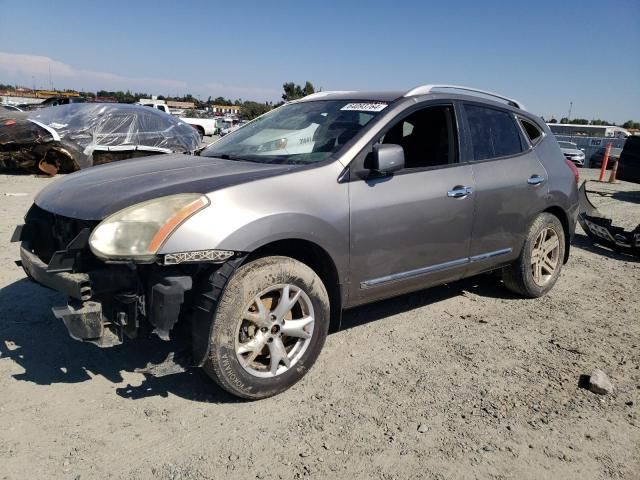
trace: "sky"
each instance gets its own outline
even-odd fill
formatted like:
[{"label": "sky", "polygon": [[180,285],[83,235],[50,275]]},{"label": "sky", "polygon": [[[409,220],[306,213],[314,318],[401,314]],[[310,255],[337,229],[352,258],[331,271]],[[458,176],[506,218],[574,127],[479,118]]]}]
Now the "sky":
[{"label": "sky", "polygon": [[261,101],[279,101],[283,82],[310,82],[324,90],[407,90],[417,85],[438,83],[466,85],[501,93],[519,100],[531,111],[546,118],[566,116],[573,101],[572,118],[599,118],[619,123],[632,119],[640,122],[640,0],[447,1],[410,0],[378,1],[218,1],[110,0],[106,2],[0,0],[0,83],[94,91],[98,89],[142,91],[158,95],[182,95],[188,92],[203,99],[220,96]]}]

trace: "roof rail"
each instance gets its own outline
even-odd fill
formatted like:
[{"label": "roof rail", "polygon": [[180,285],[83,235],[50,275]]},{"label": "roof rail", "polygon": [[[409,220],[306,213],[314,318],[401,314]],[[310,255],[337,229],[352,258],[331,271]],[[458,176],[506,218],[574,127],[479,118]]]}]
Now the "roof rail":
[{"label": "roof rail", "polygon": [[301,98],[300,100],[304,99],[306,100],[323,97],[328,95],[335,94],[352,93],[355,91],[321,91],[313,93]]},{"label": "roof rail", "polygon": [[404,96],[407,97],[421,95],[425,95],[433,92],[432,91],[436,89],[453,89],[467,91],[476,93],[501,99],[511,106],[524,110],[527,110],[522,103],[516,100],[491,92],[469,87],[456,85],[436,84],[428,85],[419,86],[408,91]]}]

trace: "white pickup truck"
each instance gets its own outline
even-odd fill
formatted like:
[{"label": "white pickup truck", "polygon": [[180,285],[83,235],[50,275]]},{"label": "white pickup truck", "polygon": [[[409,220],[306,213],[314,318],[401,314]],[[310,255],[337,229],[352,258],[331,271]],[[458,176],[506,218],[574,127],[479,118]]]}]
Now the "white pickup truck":
[{"label": "white pickup truck", "polygon": [[[220,129],[216,118],[206,118],[184,117],[180,116],[179,119],[193,126],[203,136],[209,136],[219,134]],[[158,109],[168,114],[172,114],[169,108],[165,103],[143,101],[138,101],[136,104]]]}]

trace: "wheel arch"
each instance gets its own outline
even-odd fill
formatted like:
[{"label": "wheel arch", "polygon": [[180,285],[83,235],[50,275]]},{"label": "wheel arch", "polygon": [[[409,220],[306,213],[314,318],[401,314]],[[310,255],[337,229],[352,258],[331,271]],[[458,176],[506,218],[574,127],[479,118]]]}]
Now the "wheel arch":
[{"label": "wheel arch", "polygon": [[306,240],[294,238],[290,238],[265,243],[251,252],[234,258],[211,272],[209,277],[197,294],[200,299],[192,313],[191,326],[193,365],[202,366],[209,352],[209,338],[218,301],[234,271],[242,265],[250,261],[267,256],[277,255],[291,257],[310,267],[322,280],[329,296],[330,304],[330,331],[336,331],[340,329],[342,314],[342,290],[336,265],[330,254],[323,248],[316,243]]},{"label": "wheel arch", "polygon": [[308,240],[297,238],[277,240],[265,244],[252,251],[245,259],[244,263],[267,256],[273,256],[277,255],[290,257],[310,267],[320,278],[324,284],[330,299],[331,316],[330,321],[330,331],[337,331],[340,327],[342,312],[342,292],[337,266],[330,254],[318,244]]},{"label": "wheel arch", "polygon": [[196,129],[200,134],[202,136],[206,135],[205,134],[205,129],[202,125],[198,124],[192,124],[192,127]]},{"label": "wheel arch", "polygon": [[556,206],[551,206],[545,209],[542,213],[549,213],[557,217],[561,223],[563,228],[565,240],[565,251],[564,256],[563,263],[567,263],[569,256],[571,239],[569,223],[569,218],[567,214],[564,209],[559,206],[555,205]]}]

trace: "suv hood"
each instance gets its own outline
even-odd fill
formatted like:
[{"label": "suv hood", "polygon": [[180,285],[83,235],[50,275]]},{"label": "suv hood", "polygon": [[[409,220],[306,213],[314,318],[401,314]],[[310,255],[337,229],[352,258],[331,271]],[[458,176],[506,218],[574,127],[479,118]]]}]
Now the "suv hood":
[{"label": "suv hood", "polygon": [[208,193],[225,187],[282,174],[301,167],[294,165],[278,165],[226,160],[181,154],[169,154],[124,161],[91,168],[71,174],[54,182],[41,191],[35,199],[35,203],[44,210],[62,216],[84,220],[101,220],[107,216],[131,205],[155,198],[178,193]]}]

